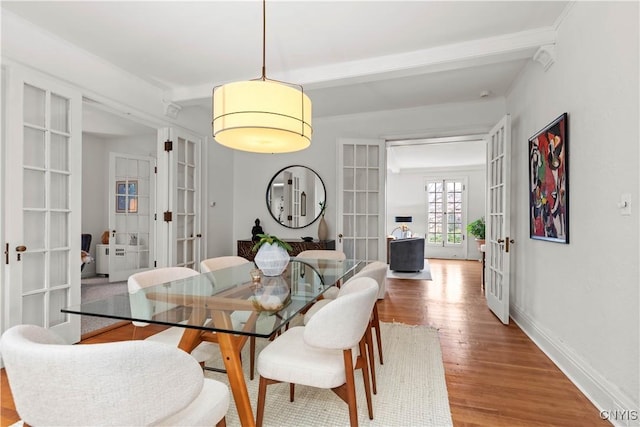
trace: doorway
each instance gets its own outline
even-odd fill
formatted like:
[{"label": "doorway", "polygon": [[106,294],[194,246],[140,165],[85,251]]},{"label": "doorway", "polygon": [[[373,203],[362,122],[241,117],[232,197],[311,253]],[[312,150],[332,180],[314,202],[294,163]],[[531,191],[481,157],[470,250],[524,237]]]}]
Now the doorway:
[{"label": "doorway", "polygon": [[[387,234],[400,225],[394,222],[395,218],[411,218],[411,223],[407,224],[412,236],[425,237],[425,258],[460,259],[481,259],[481,253],[473,240],[469,241],[466,231],[466,224],[484,215],[486,195],[486,148],[485,135],[468,135],[464,136],[387,141],[386,192],[386,224]],[[460,183],[460,189],[453,191],[435,191],[441,187],[445,190],[449,183]]]},{"label": "doorway", "polygon": [[[103,105],[85,98],[83,102],[82,155],[82,233],[92,235],[90,252],[94,262],[85,266],[82,272],[83,279],[99,275],[109,277],[109,281],[125,280],[132,271],[144,265],[146,269],[153,262],[155,230],[151,223],[154,209],[155,181],[151,175],[155,166],[157,129],[111,111]],[[123,187],[126,194],[118,194],[117,180],[131,184]],[[120,212],[116,213],[118,201],[125,203]],[[136,197],[127,191],[135,185]],[[117,235],[112,237],[114,229]],[[111,242],[114,248],[108,248]]]}]

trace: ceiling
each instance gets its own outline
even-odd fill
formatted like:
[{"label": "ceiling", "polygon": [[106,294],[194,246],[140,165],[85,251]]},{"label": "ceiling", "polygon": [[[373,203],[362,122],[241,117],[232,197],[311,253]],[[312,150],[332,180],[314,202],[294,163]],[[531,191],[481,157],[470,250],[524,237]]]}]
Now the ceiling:
[{"label": "ceiling", "polygon": [[[266,5],[266,72],[268,78],[302,84],[313,101],[313,118],[429,105],[479,100],[483,92],[490,97],[503,97],[523,67],[541,47],[555,42],[555,25],[570,1],[289,1],[269,0]],[[131,2],[109,1],[3,1],[2,12],[8,11],[154,85],[164,91],[164,98],[183,107],[200,107],[210,111],[212,88],[221,84],[260,77],[262,61],[262,5],[260,1],[143,1]]]}]

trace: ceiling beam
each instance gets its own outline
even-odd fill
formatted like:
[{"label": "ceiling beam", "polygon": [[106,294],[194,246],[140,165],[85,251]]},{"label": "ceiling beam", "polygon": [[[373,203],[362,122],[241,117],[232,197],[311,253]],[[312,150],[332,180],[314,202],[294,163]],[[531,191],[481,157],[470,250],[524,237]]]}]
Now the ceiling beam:
[{"label": "ceiling beam", "polygon": [[[349,84],[369,82],[473,67],[528,58],[532,58],[541,46],[556,44],[556,30],[552,27],[514,33],[409,52],[315,67],[292,70],[285,73],[275,73],[271,78],[284,81],[293,81],[303,85],[308,90],[337,87]],[[185,86],[166,91],[164,98],[185,106],[199,104],[206,100],[211,99],[213,86],[230,82],[217,82],[195,86]]]}]

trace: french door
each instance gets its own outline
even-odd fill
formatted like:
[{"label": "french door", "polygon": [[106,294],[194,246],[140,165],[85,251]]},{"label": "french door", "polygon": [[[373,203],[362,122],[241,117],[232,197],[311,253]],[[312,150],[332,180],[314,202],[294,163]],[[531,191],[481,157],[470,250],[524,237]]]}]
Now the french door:
[{"label": "french door", "polygon": [[183,131],[172,128],[160,129],[158,135],[159,147],[158,151],[157,196],[157,227],[158,247],[157,266],[182,266],[198,270],[202,255],[201,190],[201,159],[202,139]]},{"label": "french door", "polygon": [[385,162],[384,157],[385,149],[384,140],[340,139],[338,145],[338,214],[339,222],[336,228],[338,232],[337,249],[341,250],[346,254],[347,258],[367,261],[386,260],[386,234],[384,230],[384,211],[385,201],[384,184]]},{"label": "french door", "polygon": [[513,241],[510,236],[510,137],[511,131],[510,116],[506,115],[490,132],[487,137],[487,175],[488,191],[486,223],[486,269],[484,273],[486,282],[485,293],[488,306],[495,315],[505,324],[509,323],[510,254],[510,246]]},{"label": "french door", "polygon": [[34,324],[54,330],[70,343],[80,341],[80,317],[59,312],[61,308],[80,303],[81,189],[81,115],[82,101],[80,92],[30,70],[17,66],[12,66],[8,69],[6,108],[5,173],[4,205],[6,216],[6,229],[4,247],[5,276],[3,282],[3,329],[18,324]]},{"label": "french door", "polygon": [[426,243],[429,256],[437,258],[450,258],[465,259],[467,251],[467,242],[464,238],[464,221],[467,209],[467,177],[450,178],[428,177],[425,182],[426,202],[426,216],[427,220],[426,229]]},{"label": "french door", "polygon": [[108,269],[110,282],[126,280],[132,274],[152,268],[155,257],[155,223],[154,219],[155,201],[155,158],[138,156],[128,154],[110,153],[109,166],[109,225],[110,235],[108,253],[109,264]]}]

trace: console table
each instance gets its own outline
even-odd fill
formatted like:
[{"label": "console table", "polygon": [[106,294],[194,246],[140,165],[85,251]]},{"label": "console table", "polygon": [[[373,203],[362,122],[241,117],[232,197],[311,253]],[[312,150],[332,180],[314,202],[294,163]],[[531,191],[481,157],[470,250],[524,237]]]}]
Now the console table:
[{"label": "console table", "polygon": [[[310,242],[306,242],[299,239],[292,240],[282,239],[292,246],[292,250],[288,251],[291,256],[295,256],[301,252],[307,250],[335,250],[335,240],[328,240],[324,241],[314,240]],[[255,243],[249,239],[245,240],[237,240],[237,255],[245,258],[251,261],[254,259],[256,253],[251,250]]]}]

